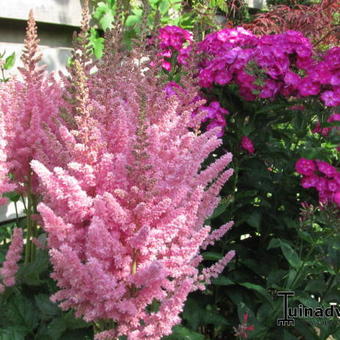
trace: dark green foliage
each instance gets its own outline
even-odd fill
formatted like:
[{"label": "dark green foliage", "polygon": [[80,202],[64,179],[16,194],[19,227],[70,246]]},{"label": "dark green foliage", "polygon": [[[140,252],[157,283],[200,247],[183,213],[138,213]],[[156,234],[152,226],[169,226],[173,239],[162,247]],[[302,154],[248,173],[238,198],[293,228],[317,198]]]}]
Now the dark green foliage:
[{"label": "dark green foliage", "polygon": [[92,326],[81,320],[75,318],[72,311],[66,312],[62,312],[57,305],[50,300],[50,296],[57,290],[54,281],[49,278],[50,268],[47,251],[39,250],[36,258],[34,262],[27,264],[21,264],[20,270],[17,274],[17,283],[14,287],[6,288],[5,293],[0,296],[0,340],[78,340],[93,339],[93,335]]}]

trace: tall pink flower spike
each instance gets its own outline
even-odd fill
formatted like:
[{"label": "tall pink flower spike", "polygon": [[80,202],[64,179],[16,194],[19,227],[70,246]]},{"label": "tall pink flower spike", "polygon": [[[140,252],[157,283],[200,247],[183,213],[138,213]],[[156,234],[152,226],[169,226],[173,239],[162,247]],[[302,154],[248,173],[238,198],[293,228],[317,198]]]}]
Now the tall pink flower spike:
[{"label": "tall pink flower spike", "polygon": [[90,72],[89,62],[82,53],[74,52],[71,86],[74,100],[67,107],[72,124],[62,123],[55,137],[64,149],[64,163],[51,169],[49,160],[35,160],[30,163],[40,182],[40,189],[45,201],[37,207],[43,219],[43,227],[48,234],[48,243],[53,270],[52,276],[57,282],[59,291],[51,297],[63,310],[74,309],[77,316],[89,321],[111,321],[112,326],[97,333],[95,339],[115,339],[124,334],[130,340],[156,340],[171,333],[173,326],[180,322],[179,314],[189,293],[202,288],[221,272],[234,255],[232,250],[216,264],[200,273],[198,266],[202,262],[201,250],[223,236],[231,226],[231,222],[210,234],[210,227],[204,225],[205,220],[214,210],[220,201],[218,195],[222,187],[232,174],[232,169],[226,169],[233,156],[228,153],[203,170],[202,163],[222,142],[216,136],[218,128],[199,134],[198,128],[206,113],[202,112],[192,118],[192,112],[203,103],[193,101],[198,90],[184,78],[185,96],[167,96],[162,79],[157,76],[157,69],[141,62],[144,52],[136,48],[130,57],[120,54],[113,38],[115,31],[106,34],[106,49],[103,59],[96,63],[96,72]]}]

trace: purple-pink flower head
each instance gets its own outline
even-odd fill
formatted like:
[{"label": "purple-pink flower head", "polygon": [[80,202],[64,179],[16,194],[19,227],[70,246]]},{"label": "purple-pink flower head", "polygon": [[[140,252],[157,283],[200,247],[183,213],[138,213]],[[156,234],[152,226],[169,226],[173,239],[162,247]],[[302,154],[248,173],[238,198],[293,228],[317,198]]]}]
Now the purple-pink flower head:
[{"label": "purple-pink flower head", "polygon": [[205,122],[209,124],[206,127],[207,131],[218,127],[219,128],[217,134],[218,137],[222,137],[224,134],[224,130],[226,126],[227,125],[225,116],[229,114],[229,111],[222,107],[218,101],[213,101],[208,104],[209,105],[204,105],[198,108],[197,112],[194,113],[194,116],[198,112],[204,112],[205,114],[203,117],[202,122]]},{"label": "purple-pink flower head", "polygon": [[177,55],[177,61],[181,66],[186,64],[191,52],[191,47],[187,46],[192,40],[192,33],[186,30],[176,26],[165,26],[159,30],[159,35],[158,35],[160,51],[159,56],[163,57],[162,67],[166,70],[169,71],[173,68],[169,59],[173,56],[173,52],[176,51]]},{"label": "purple-pink flower head", "polygon": [[320,172],[328,177],[333,177],[335,176],[337,172],[336,168],[331,165],[328,163],[324,161],[316,160],[317,167]]},{"label": "purple-pink flower head", "polygon": [[245,136],[243,136],[241,140],[241,147],[249,153],[252,154],[256,151],[255,150],[252,140],[249,137]]},{"label": "purple-pink flower head", "polygon": [[184,43],[193,41],[192,40],[192,33],[188,31],[177,26],[165,26],[159,30],[159,34],[158,37],[160,41],[160,47],[165,50],[170,48],[170,47],[178,51],[182,48]]},{"label": "purple-pink flower head", "polygon": [[296,162],[295,167],[296,171],[300,174],[307,176],[312,176],[315,172],[317,170],[315,162],[312,160],[307,159],[303,158],[301,158]]}]

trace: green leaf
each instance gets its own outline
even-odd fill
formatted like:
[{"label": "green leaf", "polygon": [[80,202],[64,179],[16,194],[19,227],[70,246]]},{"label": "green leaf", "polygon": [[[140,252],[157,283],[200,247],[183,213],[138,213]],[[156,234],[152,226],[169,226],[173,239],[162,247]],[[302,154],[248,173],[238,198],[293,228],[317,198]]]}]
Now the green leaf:
[{"label": "green leaf", "polygon": [[284,330],[284,336],[283,340],[298,340],[298,338],[297,338],[286,330]]},{"label": "green leaf", "polygon": [[269,242],[269,245],[267,246],[267,250],[274,248],[276,248],[280,247],[280,239],[274,238]]},{"label": "green leaf", "polygon": [[4,329],[0,329],[0,340],[25,340],[25,337],[28,333],[27,329],[22,327],[18,325],[11,327],[7,327]]},{"label": "green leaf", "polygon": [[256,229],[258,232],[261,224],[261,213],[256,211],[254,211],[247,219],[246,221],[251,227],[256,228]]},{"label": "green leaf", "polygon": [[205,340],[204,336],[201,334],[195,332],[185,327],[181,326],[176,326],[173,328],[173,332],[172,335],[162,338],[165,340]]},{"label": "green leaf", "polygon": [[141,21],[141,16],[137,15],[132,15],[128,16],[128,17],[125,23],[125,24],[127,27],[131,27],[135,25]]},{"label": "green leaf", "polygon": [[287,243],[281,240],[280,241],[280,246],[284,256],[291,266],[296,269],[300,267],[302,263],[298,255],[292,247]]},{"label": "green leaf", "polygon": [[216,209],[215,209],[213,213],[209,219],[213,219],[221,215],[226,209],[228,204],[225,202],[221,203],[220,203]]},{"label": "green leaf", "polygon": [[101,18],[99,21],[99,22],[101,26],[104,31],[111,27],[112,23],[114,19],[114,15],[112,11],[107,11]]},{"label": "green leaf", "polygon": [[53,319],[51,323],[49,324],[47,328],[47,332],[50,337],[55,340],[59,340],[62,335],[67,328],[65,320],[61,317],[62,318]]},{"label": "green leaf", "polygon": [[213,252],[205,252],[203,253],[202,254],[203,258],[206,260],[218,261],[219,260],[224,256],[219,253]]},{"label": "green leaf", "polygon": [[42,315],[41,314],[42,319],[50,319],[59,314],[60,310],[56,304],[52,302],[47,294],[39,294],[34,297],[35,299],[36,304]]},{"label": "green leaf", "polygon": [[218,286],[225,286],[234,285],[235,283],[231,280],[228,278],[224,276],[221,276],[217,277],[218,278],[212,280],[212,284]]},{"label": "green leaf", "polygon": [[8,309],[6,314],[12,325],[23,327],[22,328],[32,332],[38,324],[38,315],[37,311],[34,307],[34,305],[29,299],[22,295],[13,295],[9,300],[7,306]]},{"label": "green leaf", "polygon": [[40,285],[43,281],[41,280],[40,276],[43,272],[47,271],[49,264],[48,254],[47,251],[38,249],[37,255],[35,261],[31,263],[22,265],[19,269],[18,273],[18,277],[20,281],[28,285],[36,286]]},{"label": "green leaf", "polygon": [[93,339],[93,335],[89,333],[91,333],[91,329],[79,329],[75,330],[67,331],[60,337],[60,340],[66,340],[87,339]]},{"label": "green leaf", "polygon": [[313,279],[315,280],[310,280],[308,281],[306,286],[304,289],[305,291],[315,293],[325,292],[327,288],[327,286],[324,280],[320,279]]},{"label": "green leaf", "polygon": [[255,291],[265,298],[272,306],[272,299],[270,295],[269,294],[266,289],[259,285],[247,282],[243,283],[238,283],[242,286]]},{"label": "green leaf", "polygon": [[162,15],[164,15],[168,12],[170,8],[170,4],[169,0],[162,0],[159,5],[159,10]]},{"label": "green leaf", "polygon": [[15,62],[15,52],[14,52],[4,60],[6,61],[5,62],[3,67],[6,71],[7,70],[13,67]]},{"label": "green leaf", "polygon": [[85,328],[89,327],[89,324],[84,321],[84,320],[77,318],[76,319],[74,315],[71,310],[63,316],[66,323],[68,329],[73,329],[71,330]]},{"label": "green leaf", "polygon": [[17,192],[13,191],[11,192],[7,192],[2,195],[7,198],[12,202],[17,202],[19,201],[21,196]]},{"label": "green leaf", "polygon": [[301,239],[311,244],[315,243],[313,241],[313,240],[312,236],[307,232],[306,231],[302,231],[298,230],[298,234]]}]

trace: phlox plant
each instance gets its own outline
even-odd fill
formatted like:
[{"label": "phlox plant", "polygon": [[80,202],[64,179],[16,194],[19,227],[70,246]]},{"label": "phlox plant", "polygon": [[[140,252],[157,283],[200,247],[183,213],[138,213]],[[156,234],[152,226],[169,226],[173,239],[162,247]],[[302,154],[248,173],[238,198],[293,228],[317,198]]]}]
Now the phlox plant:
[{"label": "phlox plant", "polygon": [[[197,87],[193,84],[190,76],[182,80],[185,93],[168,96],[164,79],[159,74],[156,53],[138,46],[129,55],[119,51],[121,34],[117,28],[107,31],[103,59],[93,62],[88,53],[88,10],[85,3],[83,14],[82,30],[76,39],[69,76],[62,76],[59,82],[44,73],[38,64],[40,57],[37,51],[38,38],[32,12],[29,18],[22,69],[23,80],[13,79],[1,85],[0,117],[2,125],[1,144],[3,155],[1,166],[1,191],[14,190],[28,200],[25,253],[25,266],[30,266],[36,259],[37,236],[43,231],[47,233],[47,245],[53,270],[51,276],[56,282],[58,289],[50,298],[64,310],[74,310],[77,317],[93,323],[95,330],[95,339],[117,339],[124,336],[128,339],[158,339],[171,333],[172,327],[180,322],[179,314],[189,293],[196,290],[201,290],[222,272],[235,253],[231,250],[209,268],[198,267],[203,259],[200,252],[213,244],[231,228],[234,222],[228,222],[213,231],[205,222],[219,203],[219,191],[234,171],[228,168],[233,156],[228,152],[208,164],[204,163],[208,156],[221,145],[222,141],[217,136],[218,127],[205,132],[198,130],[206,111],[194,112],[205,102],[197,99]],[[22,244],[21,229],[16,229],[1,274],[5,286],[12,286]]]},{"label": "phlox plant", "polygon": [[[276,326],[276,321],[282,311],[282,300],[275,295],[278,290],[293,290],[296,296],[289,304],[295,307],[300,303],[306,306],[328,307],[331,302],[336,301],[339,272],[339,253],[337,244],[339,240],[339,122],[339,48],[331,46],[323,52],[314,49],[310,41],[301,32],[289,31],[271,35],[255,35],[242,27],[224,29],[207,35],[203,41],[193,42],[183,47],[194,52],[186,57],[195,59],[194,76],[201,88],[200,96],[207,100],[206,108],[212,103],[226,113],[213,116],[208,108],[201,129],[209,129],[209,124],[221,126],[218,135],[223,135],[223,146],[216,151],[217,156],[223,155],[225,149],[233,153],[234,177],[221,189],[222,200],[211,219],[213,225],[231,219],[235,220],[237,228],[231,229],[228,239],[215,244],[204,256],[207,262],[221,257],[229,249],[236,249],[236,261],[228,266],[228,276],[221,276],[203,293],[195,292],[189,298],[183,313],[183,326],[193,334],[200,333],[203,339],[221,339],[237,337],[256,339],[327,339],[330,335],[339,336],[338,320],[327,320],[327,324],[313,324],[313,320],[296,319],[296,326],[289,329]],[[181,46],[173,50],[171,70],[164,70],[171,82],[171,88],[177,89],[173,82],[186,72],[185,66],[176,57],[180,52]]]}]

